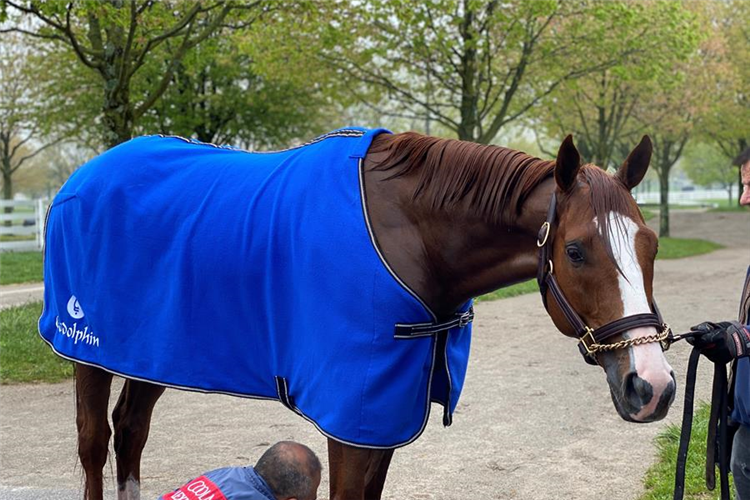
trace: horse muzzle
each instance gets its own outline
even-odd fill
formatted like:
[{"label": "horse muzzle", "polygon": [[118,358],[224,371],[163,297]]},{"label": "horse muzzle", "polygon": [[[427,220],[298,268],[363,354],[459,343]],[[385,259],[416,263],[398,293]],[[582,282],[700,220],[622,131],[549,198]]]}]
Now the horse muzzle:
[{"label": "horse muzzle", "polygon": [[666,416],[676,394],[676,383],[673,371],[665,373],[641,375],[635,371],[630,371],[622,378],[620,383],[613,384],[608,376],[608,381],[613,402],[618,413],[624,420],[637,423],[646,423],[661,420]]}]

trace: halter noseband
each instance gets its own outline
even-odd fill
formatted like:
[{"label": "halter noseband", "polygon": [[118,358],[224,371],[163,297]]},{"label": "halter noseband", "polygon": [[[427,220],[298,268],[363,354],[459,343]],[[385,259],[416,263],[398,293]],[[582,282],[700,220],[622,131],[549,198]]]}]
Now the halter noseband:
[{"label": "halter noseband", "polygon": [[[573,328],[579,340],[578,347],[586,362],[593,365],[598,364],[596,356],[597,352],[627,348],[631,346],[655,342],[660,342],[664,350],[668,349],[669,341],[672,337],[670,327],[663,321],[656,303],[653,299],[651,305],[653,312],[630,315],[613,321],[594,329],[587,326],[565,297],[554,275],[554,267],[552,262],[550,244],[556,218],[556,193],[553,192],[546,220],[542,225],[538,234],[537,243],[539,250],[539,259],[537,279],[545,308],[548,309],[547,300],[547,291],[551,292],[556,303],[568,322]],[[661,333],[610,343],[603,343],[608,339],[632,329],[641,327],[654,327]]]}]

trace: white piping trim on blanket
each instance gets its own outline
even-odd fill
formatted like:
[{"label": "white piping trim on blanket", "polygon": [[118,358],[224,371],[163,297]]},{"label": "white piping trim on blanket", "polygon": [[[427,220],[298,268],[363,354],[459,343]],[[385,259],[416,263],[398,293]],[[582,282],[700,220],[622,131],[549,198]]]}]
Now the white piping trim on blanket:
[{"label": "white piping trim on blanket", "polygon": [[155,134],[156,136],[164,138],[175,138],[194,145],[202,145],[211,146],[218,149],[255,154],[271,154],[291,151],[311,145],[332,137],[362,137],[366,132],[354,129],[341,129],[321,135],[306,142],[300,145],[278,150],[260,151],[252,151],[229,145],[218,145],[213,143],[203,142],[198,140],[175,135]]},{"label": "white piping trim on blanket", "polygon": [[374,233],[372,229],[366,204],[366,195],[364,185],[364,158],[359,158],[358,162],[360,197],[361,198],[362,210],[368,233],[371,243],[377,254],[380,260],[391,276],[411,295],[420,303],[431,316],[434,322],[437,322],[437,316],[415,291],[414,291],[404,282],[400,278],[389,265],[381,251],[377,243]]},{"label": "white piping trim on blanket", "polygon": [[321,428],[319,424],[296,407],[290,408],[282,403],[280,397],[271,397],[216,390],[208,390],[194,387],[171,384],[125,374],[105,367],[95,363],[79,360],[61,353],[42,335],[39,327],[41,316],[38,325],[38,332],[40,337],[52,350],[55,354],[66,360],[76,363],[97,368],[120,377],[148,383],[174,389],[209,394],[219,394],[249,399],[275,401],[311,423],[324,436],[340,443],[360,448],[371,449],[396,449],[407,445],[419,438],[424,431],[430,415],[431,403],[436,403],[445,406],[441,401],[430,398],[437,344],[436,338],[433,341],[432,360],[426,395],[426,408],[423,422],[419,430],[408,440],[389,446],[366,445],[344,440],[333,435]]}]

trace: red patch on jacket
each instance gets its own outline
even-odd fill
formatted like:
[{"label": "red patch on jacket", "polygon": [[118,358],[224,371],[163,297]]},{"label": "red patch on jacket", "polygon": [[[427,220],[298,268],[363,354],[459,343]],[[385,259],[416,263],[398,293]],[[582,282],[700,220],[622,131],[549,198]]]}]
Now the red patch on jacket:
[{"label": "red patch on jacket", "polygon": [[210,480],[204,475],[194,479],[178,489],[168,494],[164,495],[164,500],[227,500],[219,488]]}]

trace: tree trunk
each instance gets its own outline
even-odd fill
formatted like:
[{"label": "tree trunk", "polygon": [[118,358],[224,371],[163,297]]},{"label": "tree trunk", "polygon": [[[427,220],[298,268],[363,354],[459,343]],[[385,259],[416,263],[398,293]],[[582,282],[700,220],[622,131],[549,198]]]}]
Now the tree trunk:
[{"label": "tree trunk", "polygon": [[659,172],[660,186],[660,222],[659,237],[670,237],[669,222],[669,169],[663,165]]},{"label": "tree trunk", "polygon": [[[99,19],[91,16],[89,23],[89,37],[93,43],[94,47],[101,45],[105,54],[99,72],[104,81],[104,97],[102,109],[103,115],[103,143],[110,148],[131,139],[134,123],[134,111],[130,101],[130,77],[121,73],[129,71],[129,61],[125,60],[125,47],[126,43],[124,26],[118,25],[109,26],[101,30]],[[125,3],[121,0],[109,0],[110,5],[118,9],[123,9]],[[106,40],[102,40],[102,31],[106,32]]]},{"label": "tree trunk", "polygon": [[[128,140],[132,138],[132,131],[134,123],[132,106],[129,100],[129,90],[127,82],[122,89],[113,91],[105,89],[103,112],[103,141],[106,146],[110,148]],[[106,86],[110,88],[111,82]]]},{"label": "tree trunk", "polygon": [[462,86],[461,92],[460,119],[457,134],[459,139],[468,141],[477,142],[479,138],[477,131],[478,122],[477,111],[476,79],[477,65],[476,59],[477,51],[474,45],[474,13],[469,7],[468,2],[464,2],[465,11],[463,21],[460,27],[460,31],[463,42],[460,70]]},{"label": "tree trunk", "polygon": [[12,200],[13,196],[12,179],[11,175],[7,171],[3,171],[3,200]]},{"label": "tree trunk", "polygon": [[[11,175],[9,165],[7,169],[3,168],[2,174],[3,182],[3,200],[12,200],[13,196],[12,176]],[[3,211],[3,213],[9,214],[13,212],[13,207],[9,206],[6,206]],[[4,222],[4,226],[11,226],[12,222],[9,220]],[[3,162],[4,164],[6,159],[5,158]]]}]

